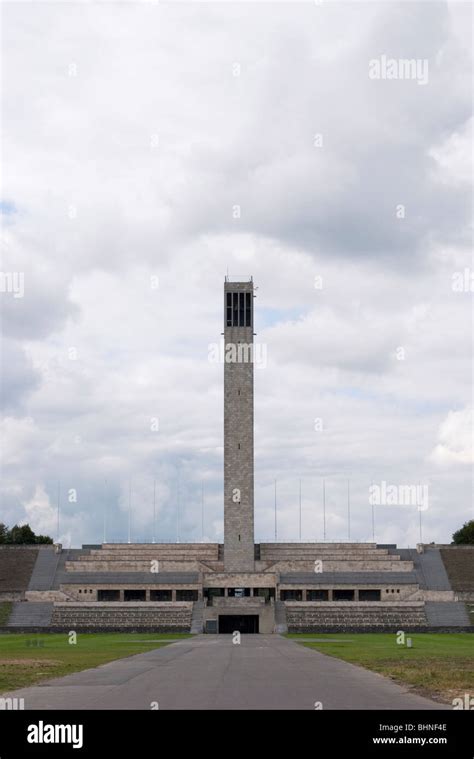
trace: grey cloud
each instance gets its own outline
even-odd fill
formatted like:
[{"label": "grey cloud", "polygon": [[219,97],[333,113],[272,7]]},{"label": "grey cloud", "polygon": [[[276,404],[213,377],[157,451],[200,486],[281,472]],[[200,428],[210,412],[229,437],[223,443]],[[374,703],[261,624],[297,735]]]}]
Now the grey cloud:
[{"label": "grey cloud", "polygon": [[39,386],[41,379],[39,372],[34,369],[24,350],[12,340],[2,339],[0,347],[0,404],[4,412],[8,414],[24,412],[25,403],[29,395]]},{"label": "grey cloud", "polygon": [[[274,314],[258,337],[269,341],[269,366],[256,377],[257,536],[272,534],[272,481],[357,473],[363,483],[374,472],[423,477],[446,411],[466,404],[470,391],[470,351],[466,335],[466,298],[450,291],[450,267],[463,258],[468,191],[461,183],[445,182],[427,152],[461,129],[470,110],[468,51],[460,44],[451,21],[458,10],[439,4],[310,3],[219,7],[129,4],[117,9],[100,4],[54,8],[38,3],[26,17],[20,3],[5,8],[5,174],[6,190],[21,210],[7,228],[11,241],[9,266],[26,272],[25,299],[6,303],[3,320],[13,359],[6,380],[18,403],[4,424],[5,476],[18,489],[5,492],[9,521],[23,517],[37,485],[44,487],[53,505],[57,482],[79,489],[79,504],[63,501],[62,522],[76,544],[101,539],[104,503],[108,509],[110,537],[126,539],[129,477],[133,484],[133,534],[150,537],[153,477],[159,481],[160,537],[176,538],[176,471],[182,467],[182,539],[200,538],[200,480],[205,480],[205,532],[215,541],[222,533],[222,373],[207,362],[207,348],[222,332],[222,279],[225,272],[253,274],[258,286],[257,323],[266,307]],[[445,540],[471,506],[467,475],[451,470],[440,483],[428,535]],[[367,75],[369,58],[381,54],[429,57],[430,83],[373,81]],[[417,525],[394,513],[382,528],[387,540],[417,540]],[[281,508],[282,529],[294,538],[294,489],[289,484]],[[368,538],[365,505],[360,499],[353,538]],[[391,360],[391,351],[403,343],[409,356],[403,366]],[[340,537],[340,508],[335,497],[331,537]],[[153,438],[148,422],[151,416],[160,416],[161,432]],[[326,426],[319,438],[313,428],[314,416],[322,416]],[[160,290],[150,293],[149,274],[160,275]],[[394,218],[397,203],[406,205],[406,220]],[[31,106],[31,119],[26,121],[19,91]],[[314,292],[314,275],[323,274],[324,290]],[[66,359],[71,344],[80,350],[76,363]],[[323,148],[313,147],[314,133],[323,134]],[[242,219],[232,219],[233,205],[242,205]],[[234,61],[241,62],[240,78],[231,73]],[[70,62],[77,63],[77,77],[67,75]],[[149,142],[155,131],[160,135],[156,150]],[[78,210],[74,220],[67,215],[70,203]]]}]

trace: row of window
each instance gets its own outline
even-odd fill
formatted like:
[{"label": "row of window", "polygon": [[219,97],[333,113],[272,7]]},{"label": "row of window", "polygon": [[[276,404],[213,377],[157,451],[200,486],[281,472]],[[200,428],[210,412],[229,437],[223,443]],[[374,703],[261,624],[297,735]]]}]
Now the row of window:
[{"label": "row of window", "polygon": [[[355,601],[355,589],[334,589],[332,592],[332,601]],[[306,601],[329,601],[329,590],[325,589],[308,589],[306,592]],[[303,601],[303,589],[282,589],[280,592],[280,599],[286,601]],[[359,601],[381,601],[381,591],[378,589],[360,589],[358,593]]]},{"label": "row of window", "polygon": [[[306,594],[306,601],[329,601],[329,589],[307,589]],[[281,601],[303,601],[303,589],[281,589],[280,594]],[[120,601],[120,589],[98,589],[98,601]],[[124,589],[124,601],[146,601],[146,589]],[[150,589],[150,601],[172,601],[172,589]],[[358,596],[360,601],[381,601],[381,591],[377,589],[359,589]],[[350,601],[355,600],[355,589],[333,589],[332,594],[332,600],[337,601],[345,600]],[[176,589],[176,601],[198,601],[198,591],[194,589]],[[268,599],[275,598],[275,588],[253,588],[253,595]],[[248,597],[252,594],[250,588],[228,588],[228,597]],[[212,601],[212,597],[221,597],[225,595],[225,588],[204,588],[204,597]],[[78,589],[80,594],[93,593],[93,589]],[[386,589],[384,593],[400,593],[400,589]]]},{"label": "row of window", "polygon": [[[262,597],[268,599],[275,598],[275,588],[271,587],[257,588],[242,587],[240,588],[227,588],[227,597],[249,597],[253,594],[254,597]],[[203,594],[205,598],[224,597],[226,588],[221,587],[216,588],[204,588]]]},{"label": "row of window", "polygon": [[249,292],[226,292],[226,327],[251,327],[252,299],[252,294]]},{"label": "row of window", "polygon": [[[111,602],[116,601],[120,601],[120,589],[98,589],[98,601],[103,602],[107,601]],[[172,601],[172,589],[152,589],[149,591],[150,601]],[[145,589],[124,589],[124,601],[147,601]],[[198,591],[193,589],[176,589],[176,601],[198,601]]]}]

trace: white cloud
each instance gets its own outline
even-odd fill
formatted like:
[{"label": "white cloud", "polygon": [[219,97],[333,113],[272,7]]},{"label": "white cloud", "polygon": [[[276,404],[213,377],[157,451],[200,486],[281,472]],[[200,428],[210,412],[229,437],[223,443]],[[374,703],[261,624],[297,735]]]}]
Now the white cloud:
[{"label": "white cloud", "polygon": [[438,464],[442,465],[459,464],[470,464],[474,463],[473,412],[473,408],[466,408],[460,411],[450,411],[446,418],[441,425],[438,434],[438,442],[431,455],[432,460]]},{"label": "white cloud", "polygon": [[41,485],[36,487],[35,492],[32,498],[23,504],[26,514],[26,521],[31,527],[36,534],[48,535],[54,537],[55,541],[57,536],[56,530],[57,524],[57,507],[51,504],[49,497]]},{"label": "white cloud", "polygon": [[[452,5],[419,3],[228,5],[125,4],[35,5],[26,17],[21,3],[4,7],[3,191],[17,209],[3,232],[3,268],[25,271],[25,298],[2,301],[5,420],[3,442],[5,486],[2,509],[10,523],[29,517],[27,506],[40,496],[54,504],[58,478],[64,490],[76,486],[80,500],[62,505],[60,530],[76,544],[101,540],[105,510],[111,539],[127,538],[128,482],[133,479],[133,534],[151,537],[153,479],[157,479],[158,536],[173,539],[176,533],[176,477],[181,469],[181,540],[201,537],[201,481],[205,481],[205,533],[211,539],[222,538],[222,367],[207,362],[208,345],[221,339],[223,274],[252,274],[257,285],[256,338],[268,343],[268,368],[256,372],[256,538],[273,535],[272,481],[281,479],[280,528],[295,537],[294,484],[302,476],[307,494],[305,525],[310,535],[320,534],[322,514],[316,497],[322,476],[333,477],[334,486],[353,479],[354,538],[371,537],[366,485],[375,476],[397,482],[433,478],[433,505],[426,517],[427,538],[446,540],[471,509],[470,474],[442,462],[462,463],[467,449],[453,408],[467,407],[471,397],[470,295],[452,293],[452,272],[469,265],[469,190],[464,181],[471,98],[466,12]],[[372,82],[367,75],[368,60],[382,53],[430,59],[430,81],[425,88],[410,82]],[[380,514],[380,534],[386,542],[417,540],[417,514]],[[334,496],[327,522],[334,540],[345,530],[342,498]],[[316,415],[325,421],[322,434],[313,430]],[[242,205],[241,220],[232,219],[232,205]],[[150,431],[150,418],[160,417],[159,432]],[[396,218],[396,205],[405,205],[405,219]],[[406,353],[404,362],[393,358],[400,345]],[[323,134],[323,147],[314,147],[314,134]],[[159,289],[150,288],[150,277],[159,276]],[[313,288],[319,274],[324,288]]]},{"label": "white cloud", "polygon": [[430,153],[437,162],[437,169],[435,176],[441,181],[450,182],[454,184],[469,184],[472,182],[473,170],[473,157],[472,152],[473,130],[473,121],[471,117],[463,126],[459,131],[449,135],[441,145],[433,148]]}]

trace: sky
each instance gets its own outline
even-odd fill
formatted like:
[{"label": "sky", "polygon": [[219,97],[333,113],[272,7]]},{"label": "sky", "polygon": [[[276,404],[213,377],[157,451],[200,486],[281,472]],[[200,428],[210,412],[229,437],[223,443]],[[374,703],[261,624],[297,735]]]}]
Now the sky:
[{"label": "sky", "polygon": [[[0,192],[1,250],[0,273],[2,406],[0,522],[28,524],[69,546],[116,540],[223,541],[223,365],[210,359],[210,347],[222,340],[224,276],[254,278],[256,341],[264,347],[266,360],[255,367],[255,541],[284,540],[355,540],[413,546],[420,541],[450,542],[453,531],[474,517],[472,481],[472,73],[471,5],[460,2],[327,2],[298,3],[72,2],[2,3],[1,187]],[[371,502],[371,486],[395,488],[420,486],[430,496],[421,503]]]}]

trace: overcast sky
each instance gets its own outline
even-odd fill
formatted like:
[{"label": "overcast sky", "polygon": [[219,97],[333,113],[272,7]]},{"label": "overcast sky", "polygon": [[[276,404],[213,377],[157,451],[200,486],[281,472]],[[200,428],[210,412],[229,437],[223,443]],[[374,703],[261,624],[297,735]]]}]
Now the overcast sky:
[{"label": "overcast sky", "polygon": [[[56,535],[56,501],[60,479],[60,540],[67,546],[102,541],[105,511],[107,539],[127,540],[130,481],[132,498],[131,539],[151,540],[153,531],[153,483],[156,479],[157,539],[176,540],[179,477],[179,539],[201,540],[201,484],[204,488],[204,538],[215,542],[223,539],[223,365],[208,360],[209,345],[221,340],[224,275],[254,275],[256,340],[267,348],[267,363],[255,370],[255,485],[256,541],[274,538],[274,482],[277,478],[278,539],[299,539],[299,480],[302,492],[302,537],[309,540],[323,539],[322,480],[326,483],[326,538],[347,539],[347,480],[351,491],[351,538],[372,540],[371,483],[428,485],[429,506],[375,506],[375,540],[414,546],[419,539],[421,512],[424,541],[450,542],[452,532],[472,516],[472,290],[456,274],[471,271],[471,6],[460,2],[326,3],[2,3],[3,93],[2,105],[1,272],[24,273],[24,294],[2,291],[3,478],[0,522],[29,522],[36,531]],[[382,67],[387,59],[419,61],[419,77],[386,79]],[[373,60],[380,61],[380,79],[368,75]]]}]

